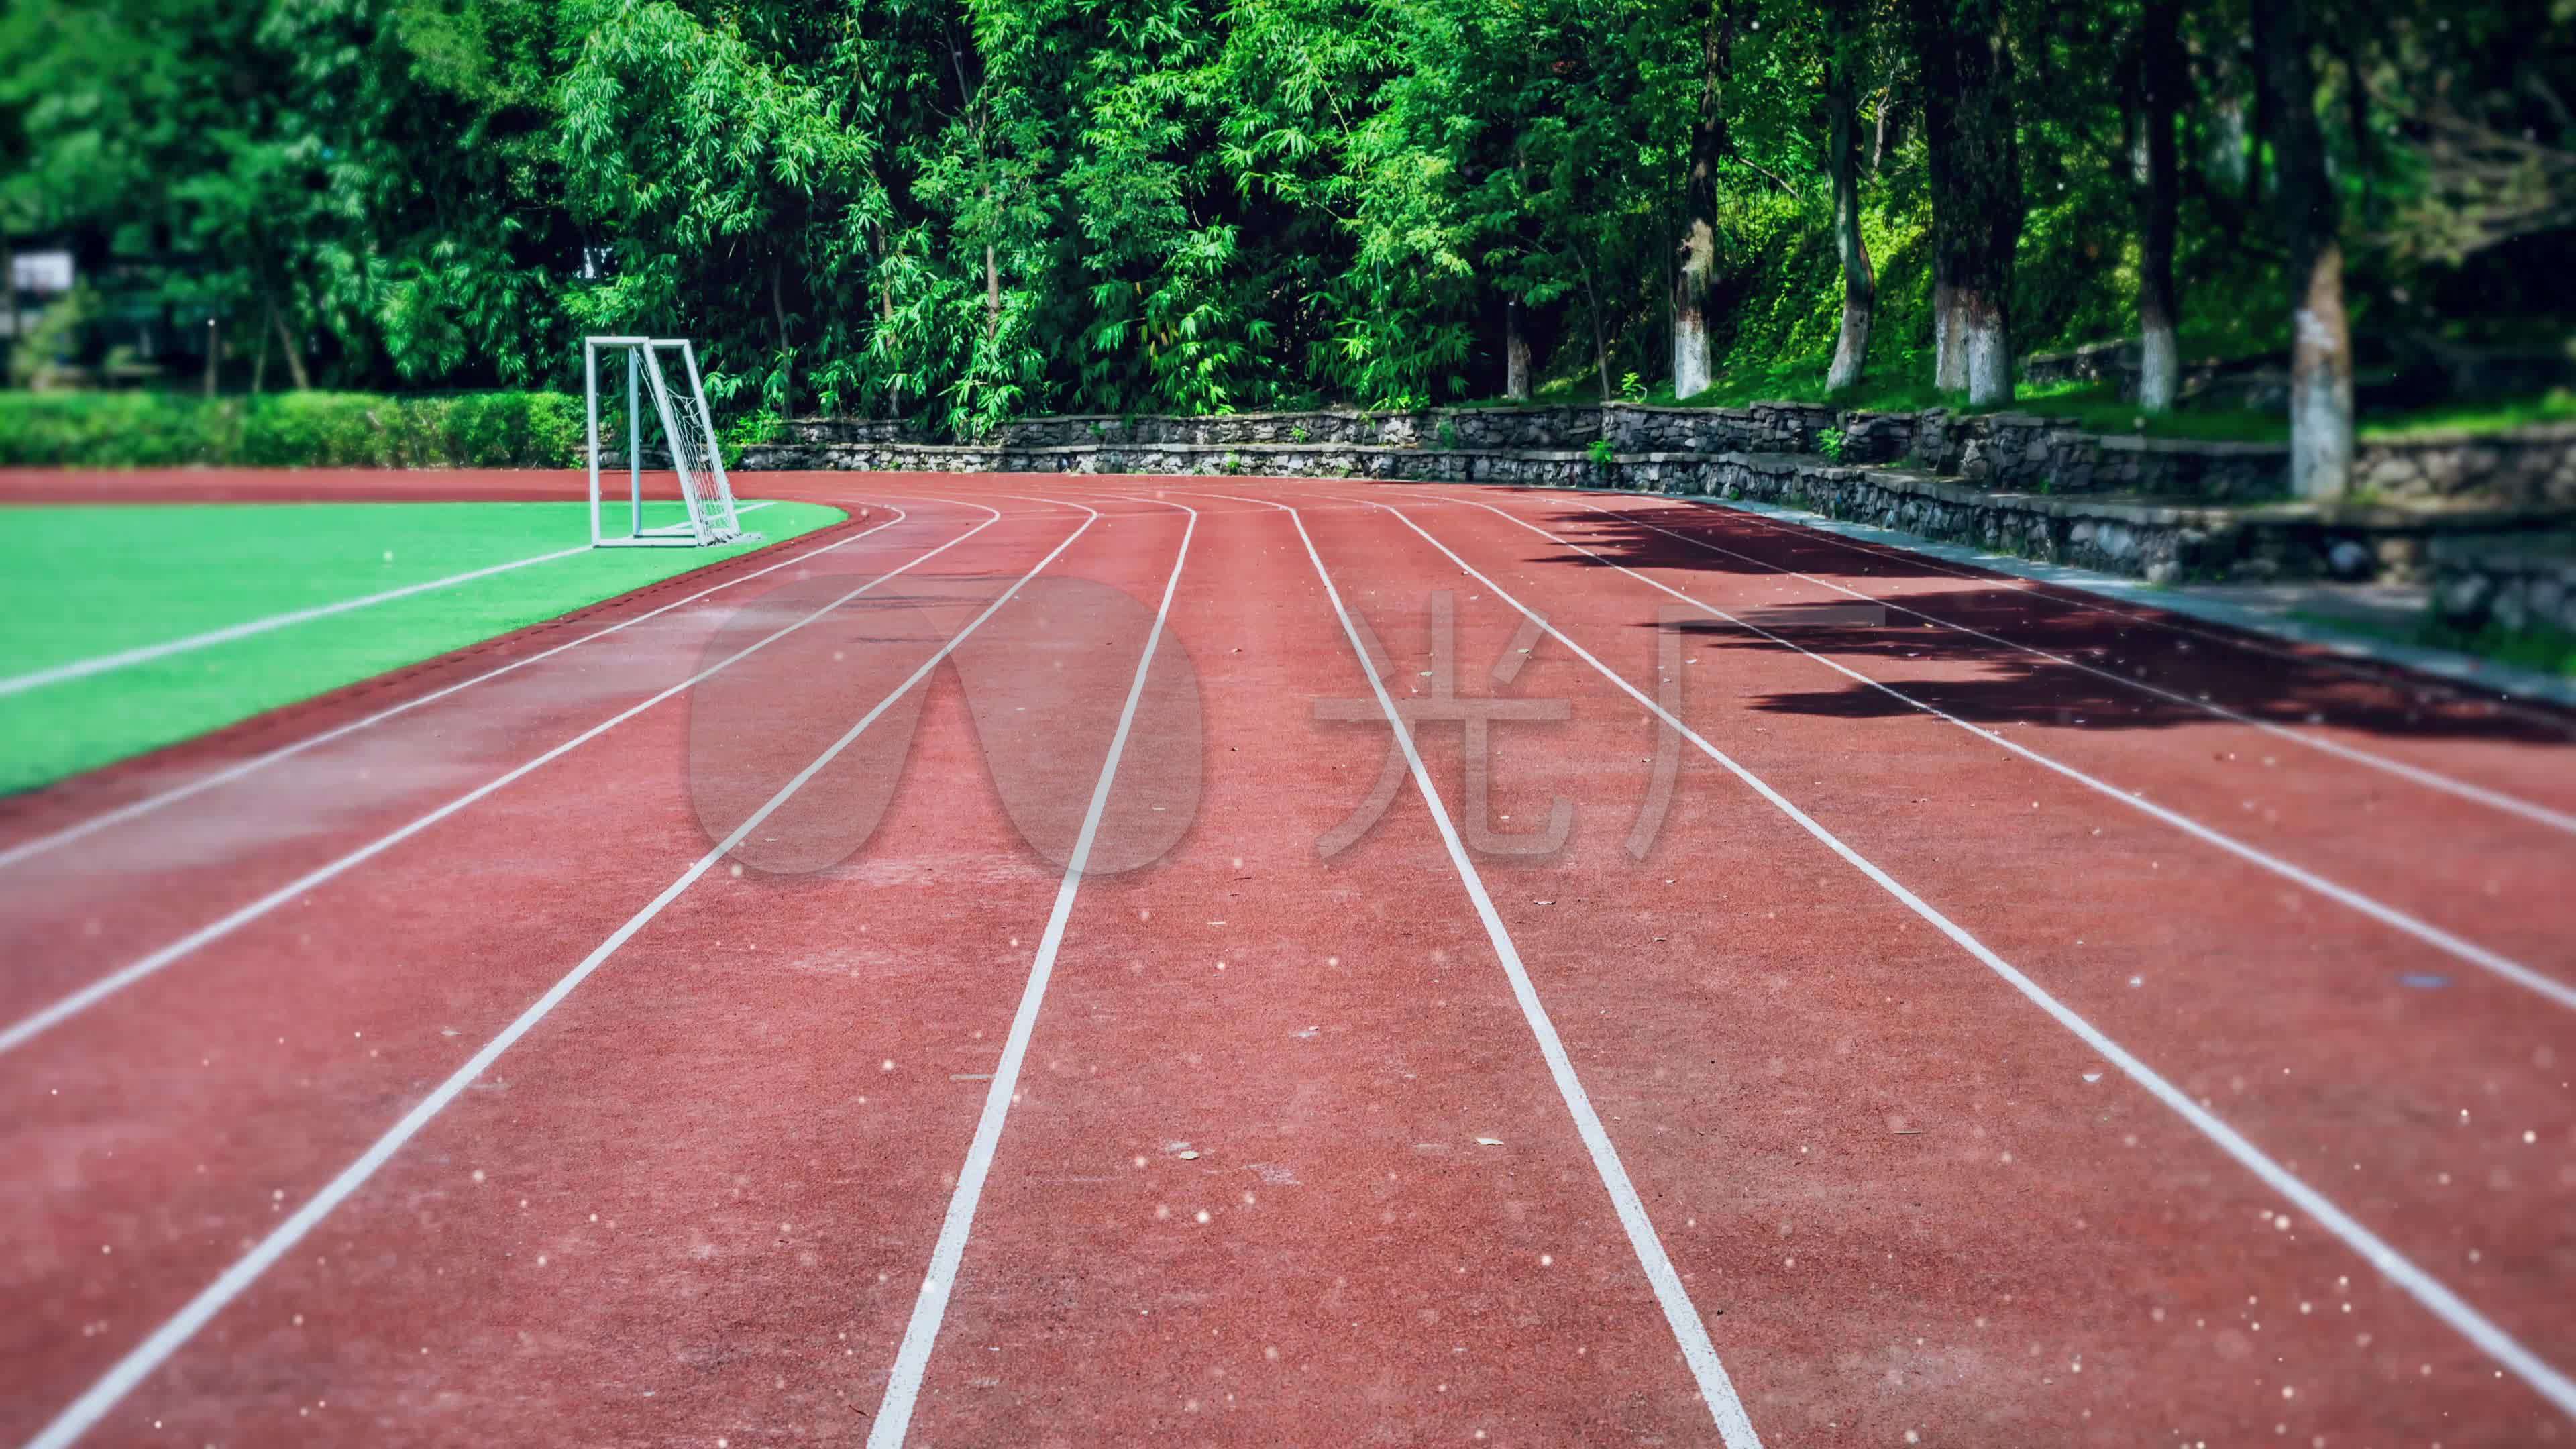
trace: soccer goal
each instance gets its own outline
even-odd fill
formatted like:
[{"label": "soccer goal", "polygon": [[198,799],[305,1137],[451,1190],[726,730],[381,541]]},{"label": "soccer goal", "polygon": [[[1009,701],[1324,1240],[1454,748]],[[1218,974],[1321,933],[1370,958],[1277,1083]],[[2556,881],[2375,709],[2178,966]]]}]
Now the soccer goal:
[{"label": "soccer goal", "polygon": [[[719,449],[693,346],[687,340],[621,336],[593,336],[584,338],[589,489],[593,547],[639,546],[696,547],[757,538],[742,528]],[[630,477],[628,527],[622,535],[608,531],[601,479],[602,463],[600,372],[603,354],[625,363],[626,436],[624,454]],[[677,475],[686,516],[682,521],[646,526],[642,482],[647,411],[656,423],[670,464]]]}]

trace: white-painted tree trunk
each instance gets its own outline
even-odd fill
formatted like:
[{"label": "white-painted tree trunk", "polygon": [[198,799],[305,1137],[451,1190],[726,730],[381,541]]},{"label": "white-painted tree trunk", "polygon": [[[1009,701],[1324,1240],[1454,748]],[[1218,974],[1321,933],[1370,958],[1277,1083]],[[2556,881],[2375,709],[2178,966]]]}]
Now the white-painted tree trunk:
[{"label": "white-painted tree trunk", "polygon": [[2139,406],[2143,413],[2169,412],[2177,402],[2179,375],[2178,339],[2173,324],[2167,321],[2149,323],[2142,329],[2142,343]]},{"label": "white-painted tree trunk", "polygon": [[2256,50],[2262,66],[2264,111],[2274,159],[2275,188],[2289,260],[2285,278],[2293,310],[2290,391],[2290,486],[2298,498],[2332,498],[2345,494],[2351,482],[2354,405],[2349,321],[2345,304],[2339,209],[2324,140],[2312,103],[2318,86],[2312,62],[2315,39],[2329,22],[2322,0],[2272,0],[2254,7]]},{"label": "white-painted tree trunk", "polygon": [[1677,284],[1672,334],[1672,376],[1674,396],[1685,399],[1708,389],[1713,384],[1713,349],[1706,311],[1707,299],[1714,283],[1715,241],[1713,228],[1704,217],[1692,220],[1682,248],[1681,269]]},{"label": "white-painted tree trunk", "polygon": [[1944,282],[1936,282],[1934,292],[1935,387],[1945,391],[1962,390],[1968,386],[1967,369],[1962,322],[1956,289]]},{"label": "white-painted tree trunk", "polygon": [[1709,389],[1714,383],[1714,360],[1709,315],[1716,275],[1717,163],[1726,150],[1726,115],[1721,102],[1735,25],[1728,6],[1714,6],[1702,29],[1701,93],[1691,138],[1682,209],[1683,232],[1673,282],[1671,377],[1674,397],[1684,400]]},{"label": "white-painted tree trunk", "polygon": [[2187,61],[2180,39],[2180,19],[2186,0],[2146,0],[2140,9],[2137,69],[2141,127],[2136,150],[2137,197],[2140,250],[2137,302],[2141,333],[2140,410],[2152,414],[2169,411],[2177,401],[2179,377],[2178,328],[2179,297],[2174,264],[2179,192],[2176,116],[2191,85]]},{"label": "white-painted tree trunk", "polygon": [[1505,397],[1518,402],[1528,402],[1532,396],[1532,356],[1526,330],[1523,304],[1516,299],[1507,303],[1505,359],[1506,369]]},{"label": "white-painted tree trunk", "polygon": [[1674,323],[1673,388],[1676,398],[1686,399],[1706,390],[1713,384],[1712,344],[1704,315],[1693,314],[1688,316],[1677,316]]},{"label": "white-painted tree trunk", "polygon": [[2014,367],[2004,308],[1984,296],[1961,289],[1954,293],[1954,311],[1958,321],[1962,369],[1971,407],[1987,407],[2009,402],[2014,398]]},{"label": "white-painted tree trunk", "polygon": [[1871,327],[1871,303],[1847,293],[1843,306],[1836,348],[1830,364],[1826,384],[1828,392],[1839,392],[1858,385],[1862,378]]},{"label": "white-painted tree trunk", "polygon": [[1857,90],[1849,32],[1859,29],[1857,0],[1840,0],[1830,15],[1838,37],[1827,53],[1828,158],[1834,196],[1834,231],[1844,290],[1837,342],[1827,376],[1828,393],[1854,388],[1861,381],[1872,327],[1876,284],[1860,222]]},{"label": "white-painted tree trunk", "polygon": [[2343,496],[2350,486],[2354,446],[2354,401],[2349,326],[2344,300],[2340,245],[2324,246],[2310,270],[2305,291],[2295,309],[2290,390],[2291,453],[2290,480],[2293,495],[2304,498],[2330,498]]}]

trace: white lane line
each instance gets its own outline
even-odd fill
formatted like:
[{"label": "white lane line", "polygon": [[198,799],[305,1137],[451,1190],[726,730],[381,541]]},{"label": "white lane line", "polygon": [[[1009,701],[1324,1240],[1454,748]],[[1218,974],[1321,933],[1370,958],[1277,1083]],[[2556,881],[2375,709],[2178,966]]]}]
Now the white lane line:
[{"label": "white lane line", "polygon": [[0,1054],[6,1054],[113,994],[421,832],[509,784],[810,623],[825,617],[844,603],[954,547],[1000,521],[998,513],[963,534],[883,574],[737,652],[367,844],[317,868],[116,971],[69,994],[0,1031]]},{"label": "white lane line", "polygon": [[[166,790],[0,851],[0,869],[7,868],[95,832],[140,817],[211,788],[237,780],[288,757],[376,725],[407,712],[633,626],[745,582],[840,549],[904,520],[906,512],[888,505],[895,517],[829,544],[730,579],[634,617],[323,732],[293,742]],[[769,506],[766,501],[743,506],[738,513]]]},{"label": "white lane line", "polygon": [[1980,737],[2068,779],[2450,955],[2566,1007],[2576,1010],[2576,987],[2228,835],[2176,811],[2111,784],[1993,731],[1936,708],[1894,687],[1809,650],[1787,638],[1652,579],[1570,539],[1562,538],[1490,505],[1461,500],[1601,562],[1704,613],[1780,645],[1920,711]]},{"label": "white lane line", "polygon": [[2576,1382],[2537,1356],[2449,1289],[2119,1044],[1815,820],[1672,713],[1402,514],[1389,510],[1471,577],[1475,578],[1833,852],[1989,968],[2271,1188],[2286,1197],[2437,1316],[2570,1416],[2576,1418]]},{"label": "white lane line", "polygon": [[1208,495],[1264,504],[1288,513],[1410,769],[1413,778],[1506,975],[1551,1076],[1587,1150],[1727,1449],[1759,1449],[1760,1439],[1616,1149],[1594,1109],[1513,942],[1463,844],[1396,707],[1369,661],[1369,654],[1295,506],[1231,495]]},{"label": "white lane line", "polygon": [[2576,814],[2571,814],[2297,729],[2241,713],[2225,706],[1927,613],[1898,602],[1853,589],[1652,523],[1636,514],[1605,508],[1577,497],[1578,506],[1637,524],[1700,549],[1757,565],[1945,628],[2064,666],[2306,747],[2575,835]]},{"label": "white lane line", "polygon": [[895,1449],[904,1441],[1011,1102],[1018,1091],[1016,1084],[1079,888],[1165,625],[1198,520],[1198,512],[1180,504],[1164,504],[1189,515],[1180,545],[1058,890],[980,1116],[868,1439],[868,1449]]},{"label": "white lane line", "polygon": [[1098,516],[1094,513],[762,805],[600,944],[298,1210],[118,1362],[26,1444],[26,1449],[63,1449],[74,1442],[365,1183],[391,1157],[621,947],[804,786],[1092,525]]}]

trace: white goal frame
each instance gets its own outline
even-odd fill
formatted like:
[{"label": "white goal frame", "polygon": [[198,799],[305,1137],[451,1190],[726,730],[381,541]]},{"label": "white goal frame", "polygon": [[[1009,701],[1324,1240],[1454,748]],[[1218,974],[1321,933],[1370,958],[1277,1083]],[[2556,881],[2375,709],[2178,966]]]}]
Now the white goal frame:
[{"label": "white goal frame", "polygon": [[[592,547],[700,547],[758,538],[743,529],[722,459],[693,346],[688,340],[627,336],[589,336],[584,338],[589,502]],[[623,353],[626,362],[627,460],[629,475],[629,528],[624,535],[609,534],[604,527],[601,475],[600,362],[602,352]],[[644,401],[648,396],[660,426],[688,515],[684,522],[646,529],[642,516],[642,457]],[[686,393],[677,392],[662,359],[676,355]]]}]

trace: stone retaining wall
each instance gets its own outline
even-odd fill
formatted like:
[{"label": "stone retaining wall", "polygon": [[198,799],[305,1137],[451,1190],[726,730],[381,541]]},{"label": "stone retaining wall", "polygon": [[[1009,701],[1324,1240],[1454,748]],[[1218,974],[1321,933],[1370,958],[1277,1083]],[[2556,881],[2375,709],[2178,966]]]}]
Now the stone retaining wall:
[{"label": "stone retaining wall", "polygon": [[[2026,355],[2018,361],[2018,375],[2023,384],[2047,386],[2075,383],[2110,383],[2123,401],[2137,399],[2142,371],[2142,345],[2137,338],[2091,344],[2061,352]],[[2178,393],[2185,398],[2211,398],[2214,390],[2233,400],[2246,397],[2249,389],[2258,393],[2268,383],[2247,377],[2250,373],[2266,379],[2280,369],[2265,367],[2234,369],[2214,359],[2185,360],[2178,369]]]},{"label": "stone retaining wall", "polygon": [[1601,484],[1611,473],[1587,451],[1512,449],[1428,449],[1380,444],[1332,443],[1139,443],[1073,446],[881,444],[767,445],[744,451],[737,471],[826,470],[977,472],[1194,477],[1358,478],[1429,482],[1479,482],[1583,486]]},{"label": "stone retaining wall", "polygon": [[[1465,408],[1386,413],[1338,410],[1183,417],[1064,416],[1016,420],[976,447],[1009,451],[1151,447],[1346,447],[1469,453],[1496,451],[1577,452],[1606,437],[1614,453],[1790,453],[1823,456],[1842,464],[1900,464],[2006,491],[2050,494],[2123,494],[2190,502],[2254,502],[2282,495],[2288,450],[2277,444],[2207,442],[2088,432],[2074,420],[2017,412],[1976,415],[1841,410],[1817,404],[1766,401],[1739,408],[1675,408],[1616,403],[1603,407]],[[2496,436],[2416,439],[2365,444],[2358,450],[2356,482],[2363,496],[2392,500],[2472,501],[2508,507],[2576,507],[2576,425],[2556,425]],[[928,444],[899,421],[851,420],[793,422],[779,445],[747,450],[742,466],[822,466],[820,449]]]},{"label": "stone retaining wall", "polygon": [[2283,445],[2177,440],[2088,432],[2072,421],[2011,412],[1964,416],[1933,409],[1919,416],[1910,453],[1919,464],[1937,473],[1980,481],[1996,488],[2053,493],[2113,492],[2212,502],[2237,502],[2279,497],[2285,486],[2288,449]]},{"label": "stone retaining wall", "polygon": [[[1252,444],[1345,444],[1398,447],[1571,449],[1586,446],[1601,434],[1604,410],[1588,405],[1526,408],[1465,408],[1386,412],[1335,409],[1300,412],[1170,416],[1066,415],[1020,419],[1003,424],[986,443],[1008,449],[1137,444],[1235,445]],[[782,444],[927,443],[913,423],[881,420],[821,420],[789,423]]]},{"label": "stone retaining wall", "polygon": [[2432,550],[2435,610],[2446,624],[2470,633],[2492,624],[2510,630],[2544,627],[2576,636],[2576,534],[2543,535],[2502,548],[2490,542],[2444,540]]},{"label": "stone retaining wall", "polygon": [[2116,497],[2002,492],[1918,471],[1823,465],[1797,455],[1729,455],[1714,459],[1648,458],[1620,470],[1622,486],[1769,502],[2021,557],[2166,582],[2194,579],[2253,581],[2312,578],[2408,580],[2426,577],[2445,544],[2513,538],[2564,524],[2564,513],[2554,510],[2431,508],[2376,504],[2277,503],[2235,507]]},{"label": "stone retaining wall", "polygon": [[2163,581],[2191,578],[2262,580],[2322,577],[2408,579],[2427,575],[2437,539],[2511,536],[2565,524],[2564,511],[2383,504],[2278,503],[2247,507],[2095,494],[2009,491],[1974,480],[1775,451],[1655,451],[1614,454],[1606,463],[1587,450],[1433,449],[1382,444],[1312,443],[1144,443],[1049,446],[878,444],[775,446],[747,451],[741,467],[1193,477],[1355,478],[1562,488],[1600,488],[1755,499],[2025,557]]},{"label": "stone retaining wall", "polygon": [[2397,499],[2486,500],[2529,506],[2576,508],[2576,423],[2533,426],[2506,434],[2435,436],[2364,444],[2357,453],[2354,482],[2365,494]]}]

